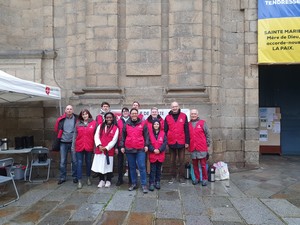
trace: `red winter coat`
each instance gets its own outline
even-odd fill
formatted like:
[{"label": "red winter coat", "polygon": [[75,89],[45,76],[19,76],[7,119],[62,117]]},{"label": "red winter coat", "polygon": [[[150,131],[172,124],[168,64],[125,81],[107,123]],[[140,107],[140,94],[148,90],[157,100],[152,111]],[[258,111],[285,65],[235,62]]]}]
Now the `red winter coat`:
[{"label": "red winter coat", "polygon": [[203,129],[205,121],[203,120],[199,120],[196,125],[197,126],[193,127],[191,122],[189,122],[190,141],[189,151],[191,152],[196,151],[208,152],[208,148],[205,134]]},{"label": "red winter coat", "polygon": [[[109,133],[105,133],[105,131],[103,130],[101,135],[101,130],[99,130],[99,136],[101,143],[103,147],[107,146],[109,142],[111,142],[114,137],[115,134],[118,129],[119,128],[115,125],[114,124]],[[110,156],[114,156],[115,148],[113,147],[108,151],[108,155]],[[95,154],[103,154],[103,152],[99,150],[99,147],[97,147],[95,151]]]},{"label": "red winter coat", "polygon": [[[158,135],[157,140],[153,132],[149,132],[150,142],[154,149],[160,149],[161,151],[161,147],[164,143],[165,137],[165,132],[161,130],[160,131]],[[153,163],[157,161],[162,162],[166,161],[165,160],[165,151],[162,151],[158,154],[153,153],[155,152],[150,152],[149,150],[149,159],[150,163]]]},{"label": "red winter coat", "polygon": [[186,116],[184,113],[180,113],[176,122],[171,114],[167,115],[165,119],[168,124],[169,129],[168,130],[167,134],[168,142],[169,145],[173,145],[177,143],[176,142],[181,145],[183,145],[185,144],[185,140],[184,125],[186,120]]},{"label": "red winter coat", "polygon": [[[59,117],[56,121],[54,128],[54,130],[57,134],[57,138],[61,138],[63,133],[63,128],[64,122],[66,118],[66,114],[63,114],[63,115]],[[78,118],[78,115],[74,114],[73,113],[74,118],[75,122],[74,120],[74,125],[75,125]]]},{"label": "red winter coat", "polygon": [[144,149],[145,145],[144,135],[144,131],[145,121],[140,121],[134,126],[130,125],[132,124],[126,123],[126,131],[127,135],[125,141],[125,148],[128,149]]},{"label": "red winter coat", "polygon": [[75,148],[76,152],[80,152],[84,150],[89,151],[93,151],[94,149],[94,135],[96,128],[96,121],[94,120],[90,120],[87,125],[84,125],[83,121],[77,122],[76,126],[76,130],[74,135],[76,135],[75,138]]}]

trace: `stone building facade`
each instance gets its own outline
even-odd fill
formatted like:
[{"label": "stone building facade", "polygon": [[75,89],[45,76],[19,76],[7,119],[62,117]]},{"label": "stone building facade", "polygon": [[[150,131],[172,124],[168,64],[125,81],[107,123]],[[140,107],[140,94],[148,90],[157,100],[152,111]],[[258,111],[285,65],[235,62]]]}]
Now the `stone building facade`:
[{"label": "stone building facade", "polygon": [[[201,117],[206,120],[210,129],[213,143],[210,149],[214,161],[222,160],[238,166],[259,164],[258,117],[258,77],[257,54],[257,2],[248,0],[84,0],[0,0],[0,47],[0,69],[18,77],[62,88],[63,105],[72,104],[77,112],[84,107],[89,108],[95,117],[102,101],[110,101],[112,109],[119,109],[124,106],[130,106],[134,100],[138,100],[144,109],[154,106],[160,108],[169,108],[171,102],[176,100],[182,108],[198,108]],[[51,143],[53,124],[59,113],[57,102],[41,102],[28,104],[8,104],[0,106],[0,119],[2,126],[0,136],[7,136],[11,139],[16,136],[33,134],[36,143],[47,146]]]}]

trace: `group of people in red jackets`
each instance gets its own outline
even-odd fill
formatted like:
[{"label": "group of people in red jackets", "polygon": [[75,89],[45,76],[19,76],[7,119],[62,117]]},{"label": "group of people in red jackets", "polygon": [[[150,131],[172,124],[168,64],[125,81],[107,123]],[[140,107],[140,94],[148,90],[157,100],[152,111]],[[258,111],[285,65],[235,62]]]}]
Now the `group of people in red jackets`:
[{"label": "group of people in red jackets", "polygon": [[[200,183],[199,162],[202,169],[202,185],[206,187],[208,178],[206,167],[206,158],[210,144],[210,137],[207,126],[205,121],[200,119],[196,109],[190,110],[190,121],[188,121],[187,115],[181,111],[178,102],[172,102],[170,111],[164,119],[160,116],[156,107],[151,108],[151,114],[145,121],[142,114],[139,114],[140,102],[134,101],[130,110],[126,107],[122,108],[120,118],[117,119],[114,113],[110,112],[110,105],[107,101],[102,103],[100,113],[94,121],[91,114],[88,109],[83,109],[80,113],[78,117],[74,114],[72,106],[66,106],[65,115],[57,120],[56,126],[56,130],[60,139],[60,154],[61,158],[60,165],[60,178],[57,184],[61,184],[66,181],[66,171],[67,153],[70,152],[72,156],[72,170],[73,182],[77,184],[78,190],[83,187],[82,177],[83,159],[85,159],[87,181],[87,185],[91,185],[91,171],[99,175],[99,188],[106,187],[110,187],[113,174],[114,155],[117,154],[118,158],[118,179],[116,185],[119,186],[123,184],[124,168],[124,154],[128,160],[129,192],[137,188],[138,179],[137,172],[139,170],[141,188],[144,193],[161,188],[161,177],[162,165],[165,160],[165,154],[168,148],[170,155],[170,161],[172,178],[169,182],[170,184],[177,181],[184,184],[184,170],[185,150],[190,151],[195,173],[196,180],[192,181],[194,185]],[[147,158],[150,162],[149,187],[147,184]],[[92,161],[93,152],[94,156]]]}]

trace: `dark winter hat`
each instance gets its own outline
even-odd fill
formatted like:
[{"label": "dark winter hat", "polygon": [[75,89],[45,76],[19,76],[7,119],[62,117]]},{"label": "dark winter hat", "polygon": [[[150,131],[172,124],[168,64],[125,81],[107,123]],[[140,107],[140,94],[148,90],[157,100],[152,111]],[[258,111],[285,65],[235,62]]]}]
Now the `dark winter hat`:
[{"label": "dark winter hat", "polygon": [[160,122],[160,121],[156,118],[152,120],[152,126],[154,130],[154,124],[156,121],[159,125],[159,130],[161,125]]}]

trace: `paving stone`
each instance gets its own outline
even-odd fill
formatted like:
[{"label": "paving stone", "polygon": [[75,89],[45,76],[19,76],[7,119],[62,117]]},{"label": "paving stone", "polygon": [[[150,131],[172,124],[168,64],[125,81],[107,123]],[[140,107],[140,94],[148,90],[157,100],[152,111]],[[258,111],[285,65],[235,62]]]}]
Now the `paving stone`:
[{"label": "paving stone", "polygon": [[66,209],[62,210],[61,208],[59,209],[57,208],[45,217],[37,224],[42,225],[48,224],[46,225],[52,225],[65,224],[69,219],[74,211],[75,210],[70,209]]},{"label": "paving stone", "polygon": [[273,211],[278,215],[281,217],[300,217],[300,209],[295,206],[284,199],[261,199],[261,201],[265,204]]},{"label": "paving stone", "polygon": [[221,185],[222,183],[224,190],[230,195],[228,196],[235,197],[246,197],[246,196],[234,183],[229,180],[225,180],[227,181],[222,181],[222,182]]},{"label": "paving stone", "polygon": [[133,224],[142,225],[146,225],[153,224],[154,218],[154,214],[152,213],[140,213],[132,212],[131,214],[130,212],[128,219],[127,224]]},{"label": "paving stone", "polygon": [[80,208],[73,214],[71,220],[74,221],[95,221],[98,216],[101,212],[105,205],[103,204],[92,204],[84,203],[86,204],[82,204]]},{"label": "paving stone", "polygon": [[138,197],[134,199],[133,205],[131,211],[136,212],[155,212],[155,211],[157,207],[157,199],[155,198],[148,198]]},{"label": "paving stone", "polygon": [[[300,198],[295,198],[291,199],[287,199],[289,202],[299,208],[300,208]],[[300,194],[298,195],[299,197],[300,195]]]},{"label": "paving stone", "polygon": [[96,224],[97,225],[117,225],[124,224],[124,222],[128,212],[126,211],[104,211],[100,219]]},{"label": "paving stone", "polygon": [[37,202],[44,197],[48,195],[51,191],[49,190],[39,190],[33,189],[35,190],[30,191],[25,194],[16,202],[12,203],[13,206],[27,206],[35,204]]},{"label": "paving stone", "polygon": [[209,225],[213,225],[213,224],[209,219],[209,217],[205,216],[188,215],[187,214],[186,219],[185,225],[197,225],[202,224]]},{"label": "paving stone", "polygon": [[112,197],[113,195],[110,193],[100,193],[96,192],[98,193],[94,193],[90,195],[87,201],[89,203],[95,203],[93,204],[100,203],[105,203],[105,204],[109,202],[109,201]]},{"label": "paving stone", "polygon": [[194,186],[187,186],[183,187],[180,187],[178,188],[180,192],[180,195],[183,196],[187,196],[196,195],[197,193],[196,188],[195,190]]},{"label": "paving stone", "polygon": [[115,210],[116,211],[128,211],[131,207],[131,205],[135,197],[136,193],[136,191],[123,191],[123,190],[115,193],[114,197],[111,200],[107,206],[105,210],[111,211]]},{"label": "paving stone", "polygon": [[260,184],[260,182],[247,179],[243,178],[241,178],[235,179],[231,177],[232,182],[242,191],[243,191],[247,190],[253,187],[255,187]]},{"label": "paving stone", "polygon": [[44,217],[44,214],[46,214],[50,212],[58,203],[59,202],[49,202],[39,201],[27,210],[23,212],[9,222],[14,223],[20,224],[25,223],[32,223],[34,224]]},{"label": "paving stone", "polygon": [[[299,171],[299,161],[295,162],[293,173],[286,174],[290,165],[285,163],[283,168],[271,161],[269,167],[255,170],[231,173],[231,180],[213,182],[209,182],[208,186],[192,185],[189,179],[184,186],[178,183],[168,184],[168,180],[161,180],[161,190],[156,190],[147,194],[143,194],[140,189],[129,193],[127,184],[117,187],[113,185],[109,188],[96,188],[96,178],[93,185],[77,190],[77,185],[73,183],[71,179],[61,185],[57,185],[57,179],[51,179],[45,183],[32,185],[28,182],[19,182],[21,197],[19,201],[8,206],[0,209],[0,225],[27,224],[51,225],[64,224],[80,225],[97,224],[169,224],[179,224],[240,225],[250,224],[255,225],[300,224],[299,219],[300,193]],[[259,200],[257,196],[269,196]],[[250,186],[243,186],[243,182]],[[54,206],[48,202],[55,202]],[[113,183],[117,179],[115,175]],[[246,194],[252,198],[246,198]],[[39,204],[44,204],[40,208]],[[279,187],[280,191],[276,192]]]},{"label": "paving stone", "polygon": [[228,222],[220,221],[222,222],[218,221],[213,221],[212,224],[215,225],[247,225],[245,223],[233,222]]},{"label": "paving stone", "polygon": [[0,219],[1,217],[0,223],[1,225],[5,223],[15,216],[19,214],[25,209],[25,206],[21,207],[11,206],[13,207],[5,207],[0,209]]},{"label": "paving stone", "polygon": [[200,185],[196,185],[195,188],[197,191],[198,195],[203,196],[228,196],[229,198],[229,195],[222,185],[221,181],[218,181],[214,182],[208,182],[208,186],[207,186],[204,187]]},{"label": "paving stone", "polygon": [[75,221],[69,221],[63,225],[91,225],[94,223],[91,221],[79,221],[81,222]]},{"label": "paving stone", "polygon": [[267,198],[271,197],[274,193],[275,192],[264,188],[258,187],[254,187],[249,189],[244,192],[247,196],[248,197],[263,198]]},{"label": "paving stone", "polygon": [[191,196],[183,195],[181,199],[182,199],[182,204],[184,212],[187,215],[202,215],[204,212],[204,208],[205,210],[204,204],[202,200],[196,193],[194,194],[189,195]]},{"label": "paving stone", "polygon": [[179,219],[162,219],[158,218],[157,220],[156,218],[155,225],[184,225],[184,221]]},{"label": "paving stone", "polygon": [[231,202],[227,197],[223,197],[219,196],[215,197],[207,196],[209,197],[203,197],[203,201],[206,207],[208,208],[225,207],[233,207],[232,203]]},{"label": "paving stone", "polygon": [[175,191],[171,190],[169,191],[160,191],[158,194],[158,199],[161,200],[167,200],[171,201],[179,199],[179,195],[178,191]]},{"label": "paving stone", "polygon": [[[277,225],[283,225],[283,224],[273,212],[271,211],[257,199],[253,198],[230,198],[230,202],[231,201],[233,205],[239,213],[248,224],[263,224],[270,225],[268,224]],[[247,204],[244,203],[247,202]]]},{"label": "paving stone", "polygon": [[182,210],[181,203],[179,200],[175,200],[175,198],[173,201],[167,200],[158,200],[158,206],[156,218],[175,218],[182,219],[183,215],[182,214]]},{"label": "paving stone", "polygon": [[239,216],[235,209],[234,208],[224,207],[218,207],[216,208],[211,208],[212,212],[211,219],[213,221],[218,221],[235,222],[242,222],[242,220]]},{"label": "paving stone", "polygon": [[58,189],[54,191],[53,191],[46,196],[45,196],[43,200],[50,201],[63,201],[69,196],[72,194],[72,191],[64,189]]},{"label": "paving stone", "polygon": [[300,218],[283,218],[284,221],[289,225],[299,225],[300,223]]},{"label": "paving stone", "polygon": [[64,201],[59,207],[64,207],[66,205],[79,205],[79,206],[87,201],[90,195],[89,193],[85,193],[74,191],[71,195],[67,197]]},{"label": "paving stone", "polygon": [[[209,185],[205,187],[203,187],[200,185],[198,185],[194,186],[195,189],[198,196],[202,197],[203,196],[215,196],[214,183],[215,182],[209,182]],[[227,196],[227,193],[222,194]]]}]

